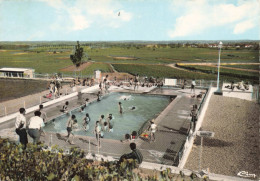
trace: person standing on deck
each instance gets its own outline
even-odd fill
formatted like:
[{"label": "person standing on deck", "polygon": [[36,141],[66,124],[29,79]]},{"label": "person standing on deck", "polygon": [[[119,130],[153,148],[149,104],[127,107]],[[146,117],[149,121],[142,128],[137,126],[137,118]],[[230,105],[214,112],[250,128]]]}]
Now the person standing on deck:
[{"label": "person standing on deck", "polygon": [[191,93],[193,93],[194,93],[194,95],[192,94],[192,97],[195,97],[196,93],[195,95],[195,89],[196,84],[195,79],[193,79],[191,85]]},{"label": "person standing on deck", "polygon": [[35,110],[34,115],[36,115],[30,118],[28,128],[29,128],[28,133],[33,139],[33,144],[37,144],[39,141],[42,130],[41,130],[44,125],[43,119],[39,116],[41,116],[41,112],[40,111],[36,111]]},{"label": "person standing on deck", "polygon": [[24,117],[26,111],[25,110],[24,108],[20,108],[19,111],[19,113],[16,118],[15,126],[16,130],[15,130],[16,132],[19,136],[19,140],[21,144],[22,144],[24,149],[26,149],[26,146],[28,142],[28,139],[26,129],[26,120],[25,115]]},{"label": "person standing on deck", "polygon": [[154,123],[154,119],[152,120],[151,120],[150,124],[151,122],[151,124],[148,129],[149,131],[150,129],[150,143],[151,141],[155,142],[155,132],[158,131],[157,125]]}]

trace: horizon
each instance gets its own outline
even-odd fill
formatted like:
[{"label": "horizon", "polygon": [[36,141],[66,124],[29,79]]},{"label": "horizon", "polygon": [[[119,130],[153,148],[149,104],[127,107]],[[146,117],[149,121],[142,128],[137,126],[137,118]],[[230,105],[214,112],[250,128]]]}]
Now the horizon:
[{"label": "horizon", "polygon": [[77,0],[73,1],[65,0],[42,0],[24,1],[14,0],[12,1],[0,0],[0,11],[1,13],[0,26],[3,27],[0,34],[0,41],[78,41],[165,41],[220,41],[243,40],[260,40],[259,19],[260,0],[250,0],[246,1],[240,0],[195,0],[191,1],[181,0],[150,1],[136,0],[127,1],[113,0],[101,0],[97,1],[89,0]]},{"label": "horizon", "polygon": [[11,42],[78,42],[76,41],[83,42],[119,42],[117,43],[124,42],[161,42],[165,43],[170,42],[204,42],[213,42],[215,41],[216,43],[221,41],[224,42],[256,42],[260,41],[260,40],[243,39],[237,40],[102,40],[98,41],[94,40],[44,40],[26,41],[0,41],[0,43]]}]

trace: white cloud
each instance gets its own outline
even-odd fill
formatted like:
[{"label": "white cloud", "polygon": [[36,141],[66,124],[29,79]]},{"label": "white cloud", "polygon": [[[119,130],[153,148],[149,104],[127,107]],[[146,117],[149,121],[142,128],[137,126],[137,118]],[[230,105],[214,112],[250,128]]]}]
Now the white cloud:
[{"label": "white cloud", "polygon": [[90,22],[88,22],[84,16],[80,15],[71,15],[71,18],[73,22],[72,30],[82,30],[88,28],[90,26]]},{"label": "white cloud", "polygon": [[178,11],[179,13],[182,8],[182,16],[177,17],[173,30],[169,30],[169,35],[171,38],[188,36],[191,35],[201,34],[210,29],[222,26],[230,26],[234,28],[234,34],[242,33],[254,27],[251,25],[258,24],[256,16],[259,16],[259,10],[257,7],[259,4],[260,0],[239,1],[238,5],[224,3],[229,1],[213,1],[199,0],[181,1],[184,3],[181,3],[177,0],[172,3],[172,7],[173,11]]},{"label": "white cloud", "polygon": [[[54,29],[65,29],[68,31],[72,31],[83,30],[88,28],[92,26],[101,27],[109,27],[116,28],[120,27],[124,23],[130,21],[133,17],[131,13],[121,9],[120,1],[102,0],[97,1],[95,0],[83,0],[71,1],[74,3],[65,4],[66,1],[58,0],[41,0],[57,10],[56,14],[57,14],[56,20],[51,27]],[[122,12],[120,16],[118,16],[118,11]]]},{"label": "white cloud", "polygon": [[253,22],[252,20],[246,20],[248,21],[244,21],[237,24],[236,25],[233,31],[234,34],[239,34],[243,33],[248,30],[256,26]]}]

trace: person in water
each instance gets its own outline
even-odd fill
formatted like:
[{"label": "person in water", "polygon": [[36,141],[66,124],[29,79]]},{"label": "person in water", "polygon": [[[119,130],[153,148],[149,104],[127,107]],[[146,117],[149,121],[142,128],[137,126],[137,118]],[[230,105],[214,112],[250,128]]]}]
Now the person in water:
[{"label": "person in water", "polygon": [[123,103],[119,102],[119,113],[122,114],[123,113],[123,109],[122,104]]}]

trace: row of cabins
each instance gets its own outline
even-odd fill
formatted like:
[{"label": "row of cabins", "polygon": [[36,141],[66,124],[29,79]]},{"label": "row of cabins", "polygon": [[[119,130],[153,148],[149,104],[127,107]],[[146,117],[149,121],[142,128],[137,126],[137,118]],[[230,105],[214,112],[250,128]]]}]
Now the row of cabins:
[{"label": "row of cabins", "polygon": [[0,77],[11,77],[26,78],[34,78],[34,74],[35,70],[34,69],[24,68],[0,68]]}]

